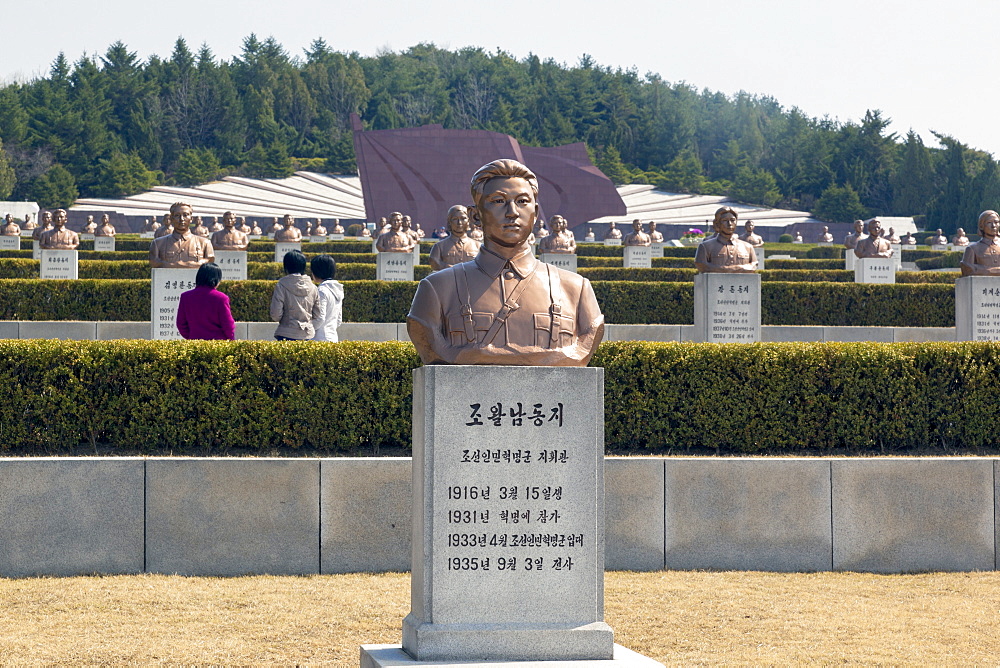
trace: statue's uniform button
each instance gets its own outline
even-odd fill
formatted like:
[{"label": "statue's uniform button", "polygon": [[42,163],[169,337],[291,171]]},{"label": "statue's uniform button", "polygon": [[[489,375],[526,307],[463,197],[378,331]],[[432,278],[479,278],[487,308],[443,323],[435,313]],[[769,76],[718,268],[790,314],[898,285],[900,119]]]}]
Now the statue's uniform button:
[{"label": "statue's uniform button", "polygon": [[508,280],[513,280],[515,277],[515,273],[511,270],[507,270],[504,274],[504,278]]}]

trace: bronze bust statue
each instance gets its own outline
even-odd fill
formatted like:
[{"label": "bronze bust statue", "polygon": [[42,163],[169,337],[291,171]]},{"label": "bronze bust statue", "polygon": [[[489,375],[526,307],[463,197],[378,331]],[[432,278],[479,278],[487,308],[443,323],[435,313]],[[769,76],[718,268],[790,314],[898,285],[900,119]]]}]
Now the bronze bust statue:
[{"label": "bronze bust statue", "polygon": [[403,223],[403,215],[399,212],[392,212],[389,217],[389,229],[383,232],[377,237],[375,247],[378,252],[412,252],[415,242],[414,238],[402,229]]},{"label": "bronze bust statue", "polygon": [[302,233],[295,224],[295,220],[290,214],[286,214],[283,219],[283,223],[280,229],[275,232],[274,238],[275,242],[297,242],[302,240]]},{"label": "bronze bust statue", "polygon": [[409,334],[424,364],[480,364],[564,366],[585,366],[603,337],[604,319],[589,281],[579,275],[536,260],[527,242],[538,212],[538,180],[528,168],[515,160],[503,159],[486,164],[474,174],[470,183],[475,215],[482,223],[485,240],[476,259],[430,274],[419,283],[406,321]]},{"label": "bronze bust statue", "polygon": [[420,239],[420,235],[412,226],[412,218],[408,215],[403,215],[401,230],[409,236],[413,241],[414,245],[418,244]]},{"label": "bronze bust statue", "polygon": [[247,234],[236,228],[236,217],[233,212],[228,211],[223,214],[222,229],[212,234],[211,241],[213,249],[223,251],[241,251],[246,250],[249,244],[249,238]]},{"label": "bronze bust statue", "polygon": [[752,273],[757,270],[758,262],[753,246],[736,236],[738,214],[732,207],[722,207],[715,212],[713,225],[716,235],[707,239],[698,245],[694,262],[699,273]]},{"label": "bronze bust statue", "polygon": [[947,239],[943,234],[942,229],[937,229],[935,234],[928,243],[931,245],[945,245],[948,243]]},{"label": "bronze bust statue", "polygon": [[652,242],[650,237],[642,229],[642,224],[639,219],[635,219],[632,223],[633,231],[624,238],[624,246],[650,246]]},{"label": "bronze bust statue", "polygon": [[25,230],[34,230],[37,226],[37,225],[32,218],[30,213],[26,213],[24,223],[21,228]]},{"label": "bronze bust statue", "polygon": [[764,242],[762,237],[755,233],[755,224],[753,220],[748,220],[744,226],[744,234],[738,238],[748,243],[755,248],[759,248],[764,246]]},{"label": "bronze bust statue", "polygon": [[902,243],[900,238],[895,232],[894,228],[890,227],[886,236],[886,240],[891,244],[900,244]]},{"label": "bronze bust statue", "polygon": [[431,250],[429,258],[432,271],[438,271],[465,262],[473,260],[480,250],[481,243],[468,237],[469,219],[467,208],[462,205],[455,205],[449,208],[447,222],[451,234],[435,243]]},{"label": "bronze bust statue", "polygon": [[649,235],[652,243],[662,243],[664,240],[662,233],[657,230],[655,221],[651,221],[649,224]]},{"label": "bronze bust statue", "polygon": [[963,228],[958,228],[955,235],[952,240],[952,244],[956,246],[968,246],[970,242],[968,238],[965,233]]},{"label": "bronze bust statue", "polygon": [[40,225],[34,228],[32,235],[32,239],[40,243],[42,235],[46,232],[52,229],[53,216],[51,211],[46,210],[42,214],[42,221]]},{"label": "bronze bust statue", "polygon": [[334,224],[332,230],[332,234],[344,234],[345,230],[341,224],[339,219],[334,219]]},{"label": "bronze bust statue", "polygon": [[194,219],[195,226],[189,230],[197,236],[202,237],[207,239],[211,237],[211,232],[208,227],[204,225],[203,221],[201,216],[196,216]]},{"label": "bronze bust statue", "polygon": [[8,213],[4,219],[5,222],[2,228],[0,228],[0,235],[5,236],[20,236],[21,229],[19,225],[15,223],[12,214]]},{"label": "bronze bust statue", "polygon": [[833,241],[833,236],[830,232],[828,226],[824,226],[821,234],[818,240],[821,242],[828,243]]},{"label": "bronze bust statue", "polygon": [[868,222],[868,237],[860,239],[854,249],[855,257],[862,258],[886,258],[891,257],[893,253],[890,242],[880,236],[882,231],[880,220],[873,219]]},{"label": "bronze bust statue", "polygon": [[609,224],[609,228],[604,238],[607,239],[621,239],[622,235],[621,230],[617,229],[615,221]]},{"label": "bronze bust statue", "polygon": [[845,238],[844,245],[845,249],[854,249],[859,241],[865,237],[864,232],[864,222],[860,220],[856,220],[853,224],[853,232],[848,234]]},{"label": "bronze bust statue", "polygon": [[93,215],[88,215],[86,222],[82,228],[80,232],[86,234],[93,234],[96,229],[96,224]]},{"label": "bronze bust statue", "polygon": [[980,240],[976,243],[968,246],[964,252],[960,265],[962,276],[1000,276],[1000,244],[997,237],[1000,232],[1000,216],[996,211],[986,210],[980,214],[978,221]]},{"label": "bronze bust statue", "polygon": [[328,232],[326,227],[322,223],[321,219],[317,218],[313,226],[312,230],[311,235],[316,236],[328,236]]},{"label": "bronze bust statue", "polygon": [[219,221],[217,216],[213,216],[213,223],[209,229],[211,233],[214,233],[223,230],[223,225]]},{"label": "bronze bust statue", "polygon": [[151,220],[146,220],[142,229],[141,232],[155,232],[162,226],[157,221],[155,214]]},{"label": "bronze bust statue", "polygon": [[192,208],[188,203],[178,202],[170,206],[169,224],[160,230],[171,229],[169,234],[154,239],[150,246],[149,257],[150,265],[154,268],[196,268],[215,259],[213,247],[208,239],[193,234],[190,228],[192,217]]},{"label": "bronze bust statue", "polygon": [[116,237],[116,229],[111,223],[109,214],[105,213],[102,217],[101,225],[96,228],[95,233],[96,236],[109,237]]},{"label": "bronze bust statue", "polygon": [[53,223],[53,227],[45,231],[41,236],[39,243],[40,248],[54,250],[73,250],[79,247],[80,241],[79,237],[77,233],[65,227],[68,217],[66,210],[62,209],[58,209],[54,212]]},{"label": "bronze bust statue", "polygon": [[552,226],[552,232],[539,241],[539,253],[575,254],[576,250],[576,242],[573,233],[568,231],[568,223],[564,217],[558,214],[549,219]]}]

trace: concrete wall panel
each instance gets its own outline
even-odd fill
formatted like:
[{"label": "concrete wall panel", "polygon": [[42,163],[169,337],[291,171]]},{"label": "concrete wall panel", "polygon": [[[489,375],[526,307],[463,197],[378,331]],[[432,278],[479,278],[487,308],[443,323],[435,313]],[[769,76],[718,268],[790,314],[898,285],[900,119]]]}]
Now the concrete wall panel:
[{"label": "concrete wall panel", "polygon": [[659,458],[612,458],[605,458],[605,501],[606,505],[605,556],[605,567],[610,570],[655,571],[664,567],[664,519],[661,511],[664,501],[664,460]]}]

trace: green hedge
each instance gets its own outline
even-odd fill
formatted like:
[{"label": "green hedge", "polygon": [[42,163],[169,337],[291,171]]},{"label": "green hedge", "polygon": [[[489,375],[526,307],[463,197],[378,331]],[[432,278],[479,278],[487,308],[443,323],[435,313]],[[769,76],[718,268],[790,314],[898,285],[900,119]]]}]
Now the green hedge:
[{"label": "green hedge", "polygon": [[961,260],[965,251],[945,251],[943,252],[935,252],[932,257],[926,257],[915,261],[918,267],[922,270],[930,270],[948,268],[959,268]]},{"label": "green hedge", "polygon": [[[821,282],[814,283],[765,281],[762,285],[762,322],[769,325],[881,326],[954,327],[954,287],[949,284],[864,284]],[[149,317],[149,280],[78,280],[0,279],[0,320],[101,320],[146,321]],[[607,322],[622,324],[693,324],[693,283],[685,282],[597,281],[592,284]],[[346,322],[404,322],[417,283],[358,280],[347,282],[343,316]],[[238,321],[269,322],[268,305],[275,281],[254,280],[222,283],[219,289],[230,295],[233,314]]]},{"label": "green hedge", "polygon": [[[122,341],[74,342],[30,340],[0,342],[0,454],[73,453],[100,445],[128,454],[224,454],[237,448],[241,453],[269,454],[273,452],[366,454],[388,447],[409,449],[412,393],[411,370],[420,363],[409,343],[183,342]],[[591,363],[605,368],[605,444],[607,453],[836,454],[907,452],[997,451],[994,412],[1000,385],[1000,343],[849,344],[839,343],[732,344],[613,342],[602,344]]]}]

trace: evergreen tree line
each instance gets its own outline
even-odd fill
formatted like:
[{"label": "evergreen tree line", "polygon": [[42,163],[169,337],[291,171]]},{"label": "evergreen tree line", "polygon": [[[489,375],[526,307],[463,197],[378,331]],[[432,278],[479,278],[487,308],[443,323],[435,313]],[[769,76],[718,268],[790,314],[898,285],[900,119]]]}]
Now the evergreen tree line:
[{"label": "evergreen tree line", "polygon": [[368,57],[336,51],[319,38],[295,58],[272,38],[262,41],[252,34],[244,39],[241,54],[228,61],[216,58],[207,45],[194,52],[179,38],[169,58],[152,57],[144,63],[120,41],[111,45],[104,55],[70,62],[60,53],[47,77],[0,87],[0,198],[32,199],[47,207],[68,205],[77,197],[123,197],[162,183],[192,186],[227,174],[279,178],[301,169],[347,174],[356,171],[349,117],[358,112],[368,129],[391,129],[438,122],[448,128],[483,129],[510,134],[526,145],[547,146],[584,141],[598,166],[616,183],[650,183],[672,191],[728,195],[743,202],[811,211],[825,220],[842,222],[872,215],[916,215],[930,228],[968,227],[980,210],[1000,206],[1000,173],[993,157],[948,136],[934,135],[940,146],[929,147],[912,131],[902,138],[887,131],[889,120],[873,109],[858,123],[808,117],[797,108],[785,109],[773,98],[742,93],[732,96],[665,81],[660,75],[600,66],[585,54],[574,67],[531,56],[519,61],[508,54],[471,48],[449,51],[427,44]]}]

